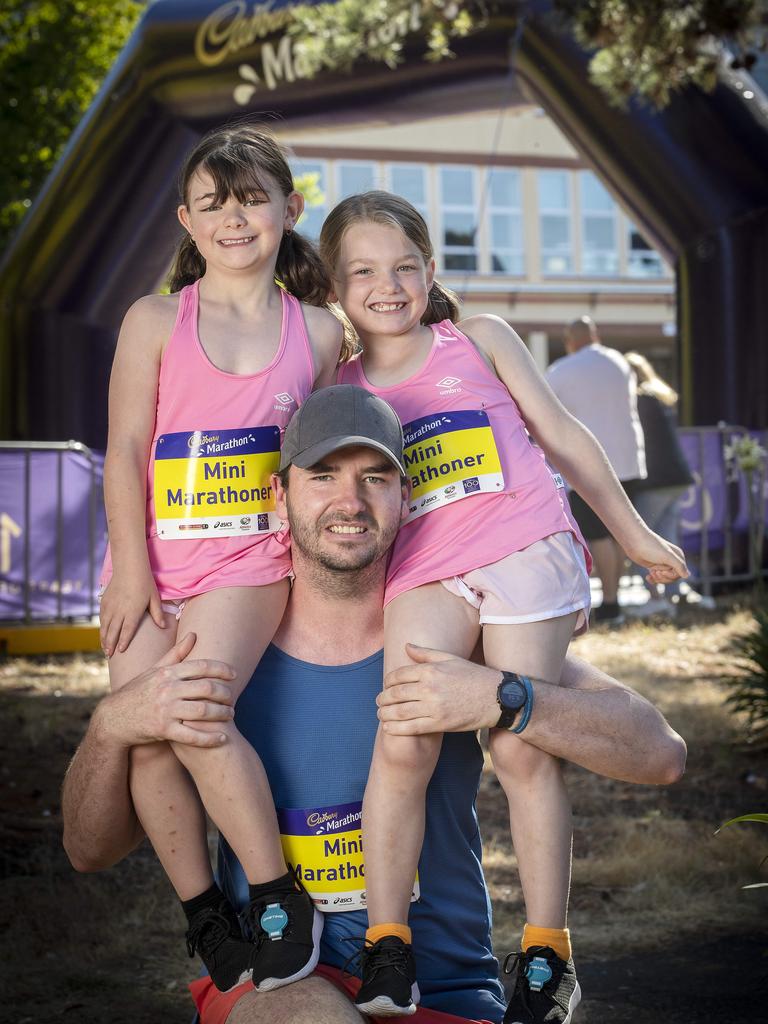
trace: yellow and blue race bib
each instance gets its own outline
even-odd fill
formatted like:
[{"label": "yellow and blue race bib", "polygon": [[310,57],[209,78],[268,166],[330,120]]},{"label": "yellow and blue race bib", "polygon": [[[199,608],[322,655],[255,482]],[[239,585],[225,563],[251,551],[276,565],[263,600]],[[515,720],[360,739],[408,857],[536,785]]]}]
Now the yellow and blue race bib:
[{"label": "yellow and blue race bib", "polygon": [[[361,827],[362,801],[304,809],[277,809],[277,815],[285,861],[290,863],[318,909],[325,913],[339,912],[366,907],[365,870]],[[419,899],[418,877],[410,900]]]},{"label": "yellow and blue race bib", "polygon": [[280,429],[276,426],[250,428],[170,433],[159,436],[155,448],[154,479],[154,507],[158,536],[163,539],[201,539],[209,537],[230,537],[276,532],[281,526],[275,511],[275,499],[270,477],[279,468],[280,448]]},{"label": "yellow and blue race bib", "polygon": [[436,414],[418,419],[404,425],[404,464],[412,486],[407,523],[439,507],[479,493],[501,493],[504,489],[504,480],[497,447],[487,414],[481,410],[464,410]]}]

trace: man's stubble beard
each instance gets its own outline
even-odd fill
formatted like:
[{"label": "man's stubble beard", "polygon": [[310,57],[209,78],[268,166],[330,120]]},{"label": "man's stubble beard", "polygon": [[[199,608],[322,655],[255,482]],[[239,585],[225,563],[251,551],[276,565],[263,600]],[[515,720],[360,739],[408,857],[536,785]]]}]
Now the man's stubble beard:
[{"label": "man's stubble beard", "polygon": [[[352,547],[347,551],[325,549],[322,542],[325,528],[322,521],[310,524],[291,509],[290,499],[287,497],[288,513],[292,547],[300,553],[305,575],[310,577],[315,585],[322,587],[328,593],[340,597],[359,595],[383,584],[388,554],[399,528],[399,520],[372,533],[373,542],[364,548]],[[369,527],[378,525],[369,517],[362,518],[351,517],[345,521],[350,525],[360,524]],[[340,517],[335,516],[332,521],[341,522]]]}]

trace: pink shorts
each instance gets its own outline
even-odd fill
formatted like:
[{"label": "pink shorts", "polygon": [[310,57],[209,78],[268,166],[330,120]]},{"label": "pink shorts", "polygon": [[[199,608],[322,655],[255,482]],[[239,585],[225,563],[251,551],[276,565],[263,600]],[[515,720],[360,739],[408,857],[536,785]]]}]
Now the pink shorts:
[{"label": "pink shorts", "polygon": [[[205,976],[194,981],[189,986],[200,1017],[200,1024],[224,1024],[236,1003],[248,992],[253,990],[252,984],[248,982],[226,993],[222,993],[214,986],[209,977]],[[314,975],[325,979],[349,997],[351,1002],[360,986],[360,980],[345,974],[337,968],[321,964],[316,968]],[[491,1024],[487,1021],[468,1021],[464,1018],[419,1006],[415,1014],[407,1019],[418,1024]],[[390,1022],[392,1018],[367,1017],[366,1020],[381,1024]]]},{"label": "pink shorts", "polygon": [[480,612],[480,624],[514,624],[541,621],[579,612],[573,634],[578,635],[587,629],[591,601],[589,580],[583,551],[570,532],[561,532],[547,537],[498,561],[461,575],[442,580],[442,584],[451,594],[464,599]]}]

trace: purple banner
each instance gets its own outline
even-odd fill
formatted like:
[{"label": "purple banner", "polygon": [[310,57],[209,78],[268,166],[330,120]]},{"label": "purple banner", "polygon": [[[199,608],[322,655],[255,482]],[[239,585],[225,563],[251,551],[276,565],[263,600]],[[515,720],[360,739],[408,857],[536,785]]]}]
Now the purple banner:
[{"label": "purple banner", "polygon": [[[698,556],[702,548],[702,531],[705,531],[708,551],[714,556],[726,547],[726,532],[730,530],[732,538],[732,554],[735,560],[734,570],[746,570],[746,538],[749,522],[749,506],[746,475],[725,461],[723,448],[735,438],[742,436],[742,432],[715,428],[707,431],[681,428],[678,435],[695,481],[683,497],[680,506],[680,543],[687,555]],[[768,432],[751,432],[764,447],[768,447]]]},{"label": "purple banner", "polygon": [[0,449],[0,620],[47,620],[89,617],[98,613],[98,582],[106,544],[106,526],[102,496],[103,456],[94,453],[92,459],[77,450],[38,450]]}]

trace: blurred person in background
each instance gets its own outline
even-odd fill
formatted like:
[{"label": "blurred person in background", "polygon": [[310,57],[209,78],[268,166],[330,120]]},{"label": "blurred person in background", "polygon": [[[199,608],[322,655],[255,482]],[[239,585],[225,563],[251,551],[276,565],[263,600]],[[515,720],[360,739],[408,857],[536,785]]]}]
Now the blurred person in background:
[{"label": "blurred person in background", "polygon": [[[677,436],[677,392],[658,375],[649,361],[638,352],[627,352],[625,358],[635,375],[637,383],[637,408],[644,436],[647,476],[635,483],[634,503],[638,512],[651,529],[672,543],[679,545],[680,502],[684,492],[695,482]],[[648,583],[644,569],[634,567],[642,575],[650,596],[647,603],[635,607],[635,613],[643,616],[654,614],[675,615],[678,603],[696,604],[702,607],[714,607],[714,599],[699,594],[683,581],[678,580],[668,584]]]},{"label": "blurred person in background", "polygon": [[[622,353],[601,344],[596,324],[590,316],[583,316],[570,324],[565,333],[566,356],[553,362],[547,370],[547,381],[565,408],[592,432],[602,447],[627,496],[633,504],[636,485],[646,474],[643,433],[637,411],[635,378]],[[595,623],[609,626],[620,625],[625,619],[618,601],[618,587],[626,560],[624,552],[600,518],[575,491],[569,491],[569,499],[572,513],[588,544],[594,563],[593,574],[601,580],[603,602],[592,611]]]}]

